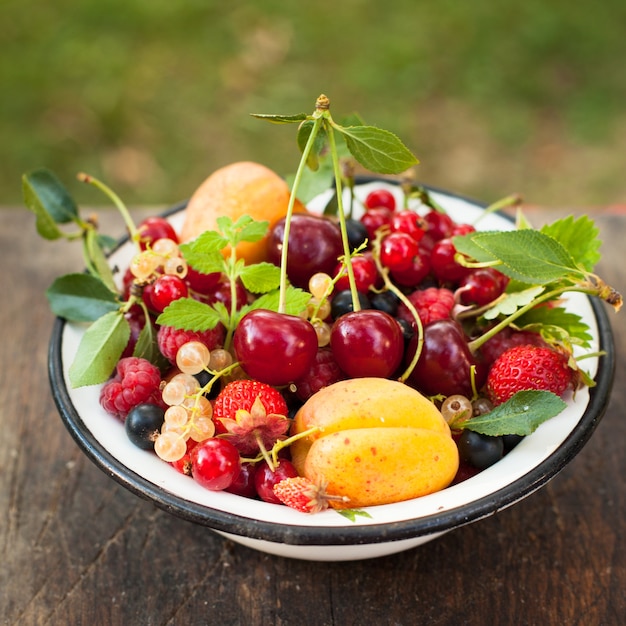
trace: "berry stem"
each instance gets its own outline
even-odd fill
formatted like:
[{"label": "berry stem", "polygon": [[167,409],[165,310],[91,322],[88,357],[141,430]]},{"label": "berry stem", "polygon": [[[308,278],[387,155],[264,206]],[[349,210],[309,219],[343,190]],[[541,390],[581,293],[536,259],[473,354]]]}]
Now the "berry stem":
[{"label": "berry stem", "polygon": [[289,235],[293,212],[297,196],[297,191],[300,185],[309,155],[314,145],[315,139],[322,124],[322,112],[316,109],[316,115],[314,115],[314,124],[303,151],[293,182],[286,214],[283,243],[283,247],[281,252],[279,294],[278,313],[285,313],[286,309],[287,273],[287,259],[289,240]]},{"label": "berry stem", "polygon": [[139,235],[135,225],[126,206],[121,199],[112,189],[102,182],[90,175],[83,173],[79,173],[77,177],[79,181],[89,184],[97,188],[105,194],[114,204],[120,213],[125,223],[130,235],[132,241],[136,244],[139,250]]}]

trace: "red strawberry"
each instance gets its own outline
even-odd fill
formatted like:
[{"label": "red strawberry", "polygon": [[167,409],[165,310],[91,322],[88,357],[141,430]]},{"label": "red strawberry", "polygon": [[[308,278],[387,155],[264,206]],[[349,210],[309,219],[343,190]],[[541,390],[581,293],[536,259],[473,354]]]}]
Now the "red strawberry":
[{"label": "red strawberry", "polygon": [[213,418],[218,434],[229,434],[229,440],[244,454],[255,454],[263,446],[267,449],[271,448],[278,439],[282,439],[289,428],[290,423],[287,418],[288,408],[284,398],[278,390],[264,383],[253,380],[243,379],[234,381],[226,385],[216,398],[213,409]]},{"label": "red strawberry", "polygon": [[348,498],[337,496],[328,496],[323,485],[317,485],[306,477],[297,476],[295,477],[287,478],[274,485],[273,490],[277,498],[284,504],[301,512],[308,513],[316,513],[328,508],[329,500],[337,500],[346,503]]},{"label": "red strawberry", "polygon": [[506,401],[516,393],[523,390],[545,390],[561,396],[572,383],[574,371],[568,366],[567,357],[563,354],[551,348],[531,345],[511,347],[498,357],[491,368],[487,380],[487,394],[495,406]]}]

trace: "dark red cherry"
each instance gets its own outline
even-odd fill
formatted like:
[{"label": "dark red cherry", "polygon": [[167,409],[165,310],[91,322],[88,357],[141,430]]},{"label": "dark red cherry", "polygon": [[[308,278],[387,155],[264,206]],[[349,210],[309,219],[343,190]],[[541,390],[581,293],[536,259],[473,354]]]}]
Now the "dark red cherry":
[{"label": "dark red cherry", "polygon": [[314,362],[318,347],[317,335],[312,325],[306,319],[263,309],[255,309],[243,316],[234,333],[233,344],[238,360],[246,374],[252,378],[273,386],[281,386],[286,385],[302,377],[307,373]]},{"label": "dark red cherry", "polygon": [[[434,321],[424,327],[424,341],[419,359],[407,382],[425,395],[432,396],[440,394],[446,396],[459,394],[472,398],[471,367],[476,366],[476,387],[480,389],[485,379],[485,366],[476,360],[469,350],[466,337],[460,324],[452,319]],[[417,336],[411,339],[407,349],[406,362],[410,361],[415,354],[417,343]]]},{"label": "dark red cherry", "polygon": [[402,330],[396,320],[388,314],[379,310],[369,309],[347,313],[336,320],[331,329],[331,348],[337,364],[348,376],[354,378],[372,376],[386,378],[392,375],[401,363],[404,347],[404,343]]},{"label": "dark red cherry", "polygon": [[[304,214],[294,214],[292,218],[290,227],[287,260],[287,274],[290,282],[295,286],[307,289],[309,278],[317,272],[323,272],[331,275],[337,263],[338,257],[343,254],[343,247],[340,230],[337,224],[324,217]],[[280,219],[271,229],[268,237],[267,246],[268,260],[280,267],[283,246],[285,226],[285,219]]]},{"label": "dark red cherry", "polygon": [[273,486],[287,478],[292,478],[298,475],[297,471],[292,463],[286,459],[282,459],[273,471],[268,465],[266,461],[259,462],[255,474],[254,481],[256,490],[258,495],[263,501],[278,504],[282,502],[274,495]]},{"label": "dark red cherry", "polygon": [[436,242],[432,248],[430,258],[432,270],[437,279],[443,282],[455,282],[460,280],[468,274],[471,270],[459,264],[455,259],[456,249],[450,238],[443,238]]}]

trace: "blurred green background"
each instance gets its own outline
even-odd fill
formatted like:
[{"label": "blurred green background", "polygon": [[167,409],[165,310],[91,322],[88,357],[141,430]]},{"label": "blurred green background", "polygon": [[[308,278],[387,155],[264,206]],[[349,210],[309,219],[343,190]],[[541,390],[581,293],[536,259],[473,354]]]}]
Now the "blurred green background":
[{"label": "blurred green background", "polygon": [[170,204],[186,198],[213,169],[236,160],[258,160],[284,175],[295,171],[299,157],[293,126],[279,127],[251,118],[249,113],[310,113],[320,92],[329,95],[336,120],[355,110],[369,123],[397,133],[420,159],[419,180],[489,202],[517,191],[531,204],[603,206],[626,202],[625,156],[626,152],[626,3],[622,0],[528,0],[420,1],[342,0],[309,2],[214,0],[3,0],[0,10],[0,163],[0,204],[21,204],[21,173],[42,166],[53,169],[82,203],[106,203],[95,190],[76,183],[74,174],[83,170],[105,180],[130,204]]}]

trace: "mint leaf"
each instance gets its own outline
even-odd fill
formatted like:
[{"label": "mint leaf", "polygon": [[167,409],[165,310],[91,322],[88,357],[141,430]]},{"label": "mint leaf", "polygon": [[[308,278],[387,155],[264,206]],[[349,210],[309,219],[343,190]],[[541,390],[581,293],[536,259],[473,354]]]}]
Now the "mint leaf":
[{"label": "mint leaf", "polygon": [[239,276],[245,287],[249,291],[256,294],[268,292],[278,288],[280,283],[280,268],[272,263],[264,262],[256,264],[243,266],[239,272]]},{"label": "mint leaf", "polygon": [[114,370],[128,342],[130,335],[130,325],[121,312],[117,311],[105,314],[93,323],[85,332],[81,340],[73,362],[68,371],[70,381],[73,388],[84,386],[100,384],[106,382]]},{"label": "mint leaf", "polygon": [[359,509],[336,509],[337,513],[338,513],[350,521],[355,522],[357,517],[363,517],[372,519],[372,516],[367,512],[363,510]]},{"label": "mint leaf", "polygon": [[495,305],[486,311],[482,316],[487,320],[491,320],[495,319],[501,315],[507,316],[512,314],[520,308],[530,303],[546,289],[542,286],[534,286],[521,291],[506,293],[497,301]]},{"label": "mint leaf", "polygon": [[418,160],[402,142],[398,137],[391,132],[370,126],[334,126],[336,130],[342,134],[350,152],[359,163],[371,171],[383,174],[400,174],[419,162]]},{"label": "mint leaf", "polygon": [[[285,293],[285,308],[284,313],[291,315],[299,315],[305,309],[311,298],[311,294],[301,289],[289,286]],[[279,290],[277,289],[259,297],[250,304],[248,310],[259,309],[266,309],[274,311],[278,311],[279,301]]]},{"label": "mint leaf", "polygon": [[523,330],[538,332],[550,343],[557,342],[573,343],[587,348],[591,347],[592,336],[588,325],[582,321],[582,317],[561,307],[538,306],[531,309],[516,320],[516,325]]},{"label": "mint leaf", "polygon": [[211,306],[207,304],[196,300],[192,298],[181,298],[171,302],[157,318],[156,323],[162,325],[171,326],[178,329],[201,332],[214,328],[220,321],[220,317],[217,311]]},{"label": "mint leaf", "polygon": [[46,292],[52,311],[55,315],[71,321],[86,322],[94,321],[107,313],[120,309],[116,294],[106,287],[102,281],[92,275],[81,273],[64,275],[56,279]]},{"label": "mint leaf", "polygon": [[205,274],[218,273],[222,273],[226,271],[226,267],[224,258],[221,252],[222,248],[227,245],[227,241],[217,233],[213,231],[206,231],[190,242],[181,244],[179,248],[182,255],[190,266],[199,272]]},{"label": "mint leaf", "polygon": [[599,230],[593,221],[588,216],[584,215],[578,218],[571,216],[558,220],[541,228],[541,232],[555,239],[566,249],[575,261],[591,273],[601,257],[599,250],[602,242],[598,239]]},{"label": "mint leaf", "polygon": [[461,423],[459,427],[490,436],[499,436],[509,434],[525,436],[534,432],[539,425],[563,411],[567,405],[562,399],[548,391],[528,390],[518,392],[506,402],[496,407],[489,413],[475,417]]},{"label": "mint leaf", "polygon": [[456,250],[471,257],[480,262],[492,262],[498,259],[497,269],[511,278],[533,285],[548,284],[575,274],[580,276],[581,272],[576,263],[567,250],[556,240],[542,232],[530,229],[519,230],[519,231],[490,232],[479,231],[460,237],[454,237],[453,240]]}]

